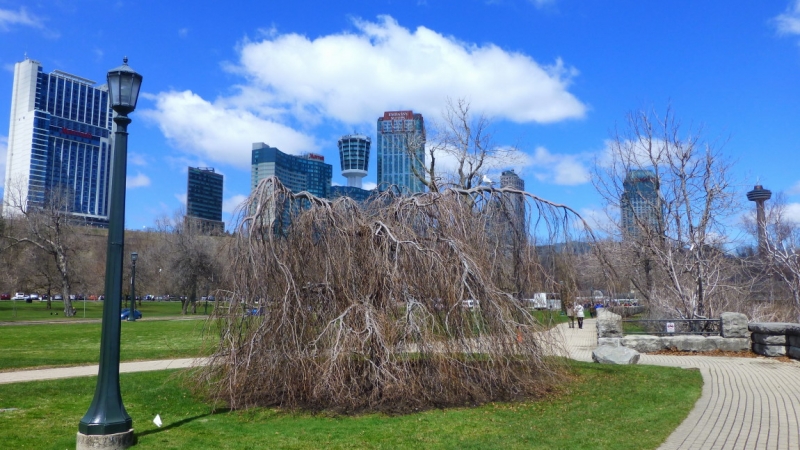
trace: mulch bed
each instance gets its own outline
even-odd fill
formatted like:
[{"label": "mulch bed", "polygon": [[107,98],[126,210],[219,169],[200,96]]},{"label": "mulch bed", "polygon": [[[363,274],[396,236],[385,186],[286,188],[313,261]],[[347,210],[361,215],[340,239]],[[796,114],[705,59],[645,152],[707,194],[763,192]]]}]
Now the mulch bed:
[{"label": "mulch bed", "polygon": [[[737,352],[731,351],[715,350],[704,352],[680,351],[674,348],[671,349],[665,349],[654,352],[650,352],[646,354],[653,355],[687,356],[693,356],[700,355],[704,356],[725,357],[756,358],[763,357],[751,351],[741,351]],[[786,356],[780,356],[778,357],[769,357],[769,359],[784,362],[789,362],[796,361]]]}]

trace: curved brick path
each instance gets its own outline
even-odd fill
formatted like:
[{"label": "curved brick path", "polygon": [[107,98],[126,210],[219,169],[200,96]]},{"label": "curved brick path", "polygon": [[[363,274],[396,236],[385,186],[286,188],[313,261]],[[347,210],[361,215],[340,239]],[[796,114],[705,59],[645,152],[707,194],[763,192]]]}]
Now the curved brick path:
[{"label": "curved brick path", "polygon": [[[661,446],[658,450],[687,449],[742,449],[795,450],[800,449],[800,361],[783,362],[767,358],[737,358],[721,357],[652,355],[642,354],[639,364],[661,365],[688,368],[698,368],[703,376],[704,384],[701,396],[688,416]],[[594,320],[586,319],[583,329],[570,329],[563,323],[558,330],[564,335],[570,358],[583,361],[591,361],[591,352],[596,346],[596,328]]]}]

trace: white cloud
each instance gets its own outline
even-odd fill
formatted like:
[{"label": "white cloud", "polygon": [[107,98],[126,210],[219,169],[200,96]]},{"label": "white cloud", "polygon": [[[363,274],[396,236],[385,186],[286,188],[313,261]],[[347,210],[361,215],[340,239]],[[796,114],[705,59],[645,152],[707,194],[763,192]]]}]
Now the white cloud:
[{"label": "white cloud", "polygon": [[576,185],[585,183],[590,181],[591,175],[585,164],[587,157],[583,155],[559,154],[550,153],[545,147],[538,147],[535,151],[533,155],[527,155],[529,159],[525,165],[529,166],[535,177],[542,182],[553,183],[559,185]]},{"label": "white cloud", "polygon": [[800,194],[800,181],[798,181],[789,188],[786,192],[787,195],[796,195]]},{"label": "white cloud", "polygon": [[222,210],[227,213],[233,213],[239,205],[240,206],[248,197],[244,195],[234,195],[234,196],[224,200],[223,203]]},{"label": "white cloud", "polygon": [[297,34],[273,34],[257,42],[247,41],[242,44],[240,63],[229,69],[247,77],[255,88],[265,93],[267,99],[298,116],[305,115],[329,117],[348,124],[371,122],[384,110],[411,108],[426,115],[437,115],[447,97],[469,99],[473,108],[494,118],[514,121],[547,123],[582,117],[587,107],[566,90],[576,72],[559,59],[550,65],[541,65],[527,55],[502,49],[492,44],[479,45],[460,41],[422,26],[414,30],[403,28],[390,16],[380,16],[377,22],[354,20],[356,31],[324,36],[312,40]]},{"label": "white cloud", "polygon": [[556,4],[556,0],[530,0],[530,2],[537,8],[541,8],[539,9],[546,7]]},{"label": "white cloud", "polygon": [[189,90],[164,92],[144,96],[156,102],[154,109],[142,111],[144,116],[157,124],[171,145],[197,158],[249,170],[252,142],[264,142],[292,155],[319,150],[320,144],[312,135],[314,127],[325,121],[347,125],[374,126],[375,120],[384,110],[413,109],[429,117],[437,117],[447,98],[466,98],[471,108],[495,120],[548,123],[583,117],[587,107],[567,90],[576,71],[558,59],[549,65],[541,65],[528,55],[502,49],[492,44],[466,43],[424,27],[412,30],[401,27],[392,17],[382,16],[375,22],[354,20],[355,31],[323,36],[312,39],[293,33],[282,34],[273,28],[262,32],[257,40],[248,40],[240,44],[240,61],[227,65],[228,70],[243,77],[245,82],[233,87],[235,94],[208,100]]},{"label": "white cloud", "polygon": [[579,213],[583,218],[595,232],[612,233],[615,228],[614,218],[610,217],[607,210],[602,209],[588,208],[584,208],[579,211]]},{"label": "white cloud", "polygon": [[174,194],[174,196],[185,208],[187,201],[187,195],[185,194]]},{"label": "white cloud", "polygon": [[229,164],[244,169],[250,169],[252,143],[263,142],[276,147],[287,153],[297,154],[318,149],[314,139],[287,126],[244,109],[234,109],[223,106],[220,102],[212,103],[189,91],[177,92],[171,91],[146,96],[156,102],[156,109],[142,111],[144,117],[157,123],[163,134],[175,147],[191,153],[195,157],[206,159],[212,162]]},{"label": "white cloud", "polygon": [[126,179],[126,188],[131,189],[139,187],[145,187],[150,185],[151,181],[149,177],[139,172],[134,176],[128,175]]},{"label": "white cloud", "polygon": [[145,157],[142,153],[128,152],[128,162],[130,165],[141,166],[146,166],[148,165],[146,161]]},{"label": "white cloud", "polygon": [[785,207],[783,218],[784,220],[792,222],[796,224],[800,224],[800,203],[787,203]]},{"label": "white cloud", "polygon": [[8,143],[8,136],[0,136],[0,188],[4,187],[5,177],[5,169],[7,157]]},{"label": "white cloud", "polygon": [[780,34],[793,34],[800,35],[800,0],[794,0],[783,14],[779,15],[773,19]]},{"label": "white cloud", "polygon": [[375,182],[366,182],[362,183],[362,189],[369,190],[373,190],[377,188],[377,183]]},{"label": "white cloud", "polygon": [[178,30],[178,33],[179,37],[184,38],[185,38],[188,36],[189,30],[188,28],[182,28]]},{"label": "white cloud", "polygon": [[34,15],[29,14],[25,8],[21,7],[18,11],[14,11],[5,9],[0,9],[0,31],[8,31],[12,25],[21,25],[36,28],[44,28],[42,20]]}]

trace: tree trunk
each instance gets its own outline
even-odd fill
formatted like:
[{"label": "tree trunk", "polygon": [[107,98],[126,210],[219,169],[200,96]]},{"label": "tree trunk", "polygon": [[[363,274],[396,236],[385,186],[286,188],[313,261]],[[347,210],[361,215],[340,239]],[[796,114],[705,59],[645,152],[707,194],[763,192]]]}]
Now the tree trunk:
[{"label": "tree trunk", "polygon": [[68,274],[67,259],[66,254],[63,250],[57,253],[56,261],[61,277],[61,284],[64,307],[64,315],[67,317],[71,317],[75,315],[76,311],[72,306],[72,303],[70,297],[70,286]]}]

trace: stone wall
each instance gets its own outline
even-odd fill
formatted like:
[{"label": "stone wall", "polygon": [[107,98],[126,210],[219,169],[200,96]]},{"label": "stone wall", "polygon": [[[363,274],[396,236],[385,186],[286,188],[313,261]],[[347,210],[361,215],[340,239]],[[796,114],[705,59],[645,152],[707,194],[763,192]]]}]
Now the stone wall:
[{"label": "stone wall", "polygon": [[721,314],[722,328],[722,336],[707,336],[687,335],[665,336],[641,335],[622,336],[621,316],[608,311],[598,311],[597,323],[598,345],[624,346],[634,349],[639,352],[645,353],[668,349],[675,349],[681,351],[703,352],[716,350],[729,351],[748,351],[751,347],[751,343],[748,333],[747,317],[743,314],[733,313],[725,313]]},{"label": "stone wall", "polygon": [[796,359],[800,359],[800,324],[796,323],[751,323],[748,328],[751,333],[752,347],[752,351],[758,354],[769,357],[784,356],[788,356]]}]

